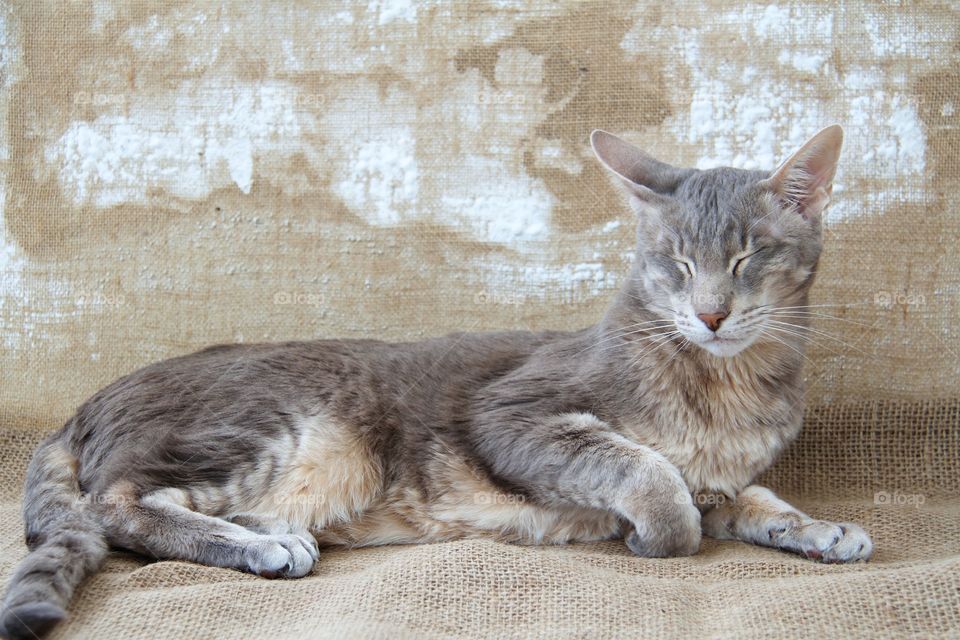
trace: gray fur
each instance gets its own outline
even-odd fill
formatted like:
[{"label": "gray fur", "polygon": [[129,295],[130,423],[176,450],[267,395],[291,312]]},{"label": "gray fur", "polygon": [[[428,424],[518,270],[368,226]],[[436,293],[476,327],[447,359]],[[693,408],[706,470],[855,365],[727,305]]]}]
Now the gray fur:
[{"label": "gray fur", "polygon": [[[305,576],[318,557],[316,542],[327,532],[265,513],[258,501],[272,494],[319,431],[369,468],[362,475],[346,468],[308,469],[304,478],[340,473],[340,485],[309,488],[329,502],[356,483],[350,506],[337,510],[330,531],[364,526],[366,512],[390,513],[391,496],[413,496],[421,508],[450,498],[461,480],[445,470],[463,468],[498,491],[555,513],[612,514],[629,549],[642,556],[684,555],[698,551],[702,519],[691,495],[713,493],[734,499],[798,432],[802,417],[803,319],[793,321],[797,329],[778,332],[771,323],[778,307],[805,305],[820,252],[819,212],[830,182],[816,182],[814,197],[798,198],[801,173],[823,159],[823,149],[839,152],[838,127],[790,161],[803,166],[794,173],[678,169],[655,160],[607,133],[593,135],[598,157],[620,177],[639,219],[637,256],[629,277],[601,322],[582,331],[457,334],[414,343],[332,340],[214,347],[145,367],[100,390],[42,445],[29,469],[24,509],[30,554],[17,570],[5,600],[2,628],[13,638],[43,632],[62,617],[74,586],[100,564],[108,544],[159,558],[178,558],[275,577]],[[478,526],[464,520],[442,529],[422,527],[410,508],[401,523],[425,540],[473,534]],[[764,524],[737,527],[738,511],[728,509],[712,519],[712,533],[756,541]],[[715,336],[696,316],[708,312],[728,313]],[[756,252],[734,274],[731,261],[744,252]],[[788,174],[790,202],[776,180]]]}]

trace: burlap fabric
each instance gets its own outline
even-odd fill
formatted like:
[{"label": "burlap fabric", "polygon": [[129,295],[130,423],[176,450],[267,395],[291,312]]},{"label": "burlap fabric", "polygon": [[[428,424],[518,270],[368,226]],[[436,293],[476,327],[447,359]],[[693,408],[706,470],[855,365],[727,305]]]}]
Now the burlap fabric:
[{"label": "burlap fabric", "polygon": [[959,22],[956,9],[932,2],[756,5],[695,1],[676,4],[370,1],[359,3],[169,3],[23,0],[2,5],[0,289],[2,460],[2,576],[24,555],[17,501],[31,447],[97,388],[137,366],[213,343],[338,336],[408,339],[460,329],[578,327],[595,321],[626,271],[634,225],[586,145],[592,127],[620,132],[668,162],[697,165],[771,166],[824,124],[840,121],[848,134],[814,302],[826,316],[818,318],[807,371],[811,391],[805,434],[764,481],[820,517],[860,521],[876,539],[876,556],[867,566],[825,566],[741,544],[708,542],[694,558],[650,561],[632,557],[621,543],[530,549],[485,541],[326,552],[314,575],[299,581],[270,582],[231,571],[117,555],[82,589],[58,638],[698,636],[737,638],[827,634],[837,638],[960,635],[960,397],[958,344],[960,133]]}]

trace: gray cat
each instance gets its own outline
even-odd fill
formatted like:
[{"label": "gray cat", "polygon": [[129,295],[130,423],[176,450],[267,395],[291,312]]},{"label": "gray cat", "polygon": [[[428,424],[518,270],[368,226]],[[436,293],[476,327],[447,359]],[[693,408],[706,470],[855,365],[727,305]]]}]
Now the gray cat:
[{"label": "gray cat", "polygon": [[704,534],[782,549],[829,563],[867,560],[873,545],[860,526],[816,521],[752,482],[801,430],[807,299],[821,250],[821,215],[828,204],[843,134],[836,124],[821,131],[772,173],[721,168],[705,171],[675,168],[600,130],[591,135],[594,153],[619,179],[639,220],[637,258],[623,287],[598,325],[572,332],[456,334],[416,343],[346,340],[219,346],[142,368],[98,392],[57,432],[42,443],[29,466],[23,510],[30,553],[16,570],[6,596],[1,625],[11,638],[45,633],[62,618],[75,587],[101,564],[109,547],[252,572],[270,578],[305,576],[315,566],[319,546],[433,542],[481,535],[526,545],[623,538],[633,554],[656,557],[694,554]]}]

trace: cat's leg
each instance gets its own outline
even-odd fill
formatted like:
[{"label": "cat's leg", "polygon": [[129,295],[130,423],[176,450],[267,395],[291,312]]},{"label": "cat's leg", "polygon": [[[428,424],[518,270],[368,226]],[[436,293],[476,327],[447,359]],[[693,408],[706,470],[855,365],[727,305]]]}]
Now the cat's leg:
[{"label": "cat's leg", "polygon": [[292,534],[303,538],[309,542],[314,540],[313,535],[306,529],[280,518],[253,513],[240,513],[223,518],[228,522],[236,524],[256,533],[269,535]]},{"label": "cat's leg", "polygon": [[495,475],[511,482],[543,504],[574,505],[611,511],[633,526],[624,541],[635,554],[650,557],[689,555],[699,550],[701,533],[700,514],[678,469],[653,449],[635,443],[611,430],[609,426],[589,413],[569,413],[528,422],[500,423],[484,433],[477,444]]},{"label": "cat's leg", "polygon": [[733,539],[801,554],[809,558],[831,563],[850,562],[869,559],[872,551],[872,541],[864,530],[857,525],[849,523],[834,523],[814,519],[793,507],[779,498],[769,489],[754,485],[740,492],[735,499],[724,502],[703,514],[703,532],[708,536],[719,539]]},{"label": "cat's leg", "polygon": [[314,537],[295,533],[257,533],[237,523],[199,513],[187,507],[183,492],[176,490],[158,490],[137,498],[130,492],[120,493],[112,502],[109,509],[99,509],[105,522],[109,541],[113,544],[161,559],[187,560],[210,566],[240,569],[268,578],[287,577],[301,577],[309,573],[319,556]]}]

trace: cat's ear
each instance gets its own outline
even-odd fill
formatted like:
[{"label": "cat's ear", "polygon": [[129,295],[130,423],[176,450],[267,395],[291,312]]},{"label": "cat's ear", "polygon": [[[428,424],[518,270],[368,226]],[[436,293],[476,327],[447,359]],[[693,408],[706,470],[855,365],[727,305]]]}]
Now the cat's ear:
[{"label": "cat's ear", "polygon": [[595,154],[602,164],[625,181],[629,187],[638,187],[664,195],[671,193],[689,172],[657,160],[634,145],[610,133],[600,130],[594,130],[591,135],[591,145]]},{"label": "cat's ear", "polygon": [[775,194],[785,208],[795,211],[808,220],[818,220],[829,203],[843,140],[843,129],[835,124],[825,128],[813,136],[797,151],[786,160],[773,172],[772,176],[761,183]]},{"label": "cat's ear", "polygon": [[591,135],[591,145],[595,154],[602,164],[620,178],[631,196],[631,203],[636,208],[656,207],[673,192],[690,170],[677,168],[657,160],[637,147],[614,135],[601,130],[594,130]]}]

